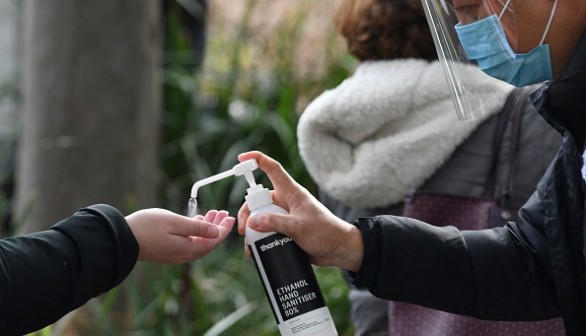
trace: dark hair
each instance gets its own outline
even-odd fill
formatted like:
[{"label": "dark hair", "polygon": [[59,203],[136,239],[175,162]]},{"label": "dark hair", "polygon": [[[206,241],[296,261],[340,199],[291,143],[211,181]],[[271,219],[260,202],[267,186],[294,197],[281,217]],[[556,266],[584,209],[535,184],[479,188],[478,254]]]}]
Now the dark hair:
[{"label": "dark hair", "polygon": [[421,0],[344,0],[336,14],[336,27],[338,31],[346,40],[349,52],[361,61],[407,58],[415,58],[431,60],[438,59],[427,21],[422,7]]}]

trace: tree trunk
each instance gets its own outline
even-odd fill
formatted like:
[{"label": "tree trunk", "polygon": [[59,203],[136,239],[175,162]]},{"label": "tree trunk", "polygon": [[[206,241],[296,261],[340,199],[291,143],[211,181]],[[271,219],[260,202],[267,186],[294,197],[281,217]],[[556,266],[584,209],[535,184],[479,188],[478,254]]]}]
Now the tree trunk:
[{"label": "tree trunk", "polygon": [[10,217],[11,211],[10,205],[13,193],[14,151],[14,145],[17,133],[16,126],[16,105],[17,101],[16,78],[16,67],[17,45],[16,40],[17,36],[16,32],[18,7],[17,0],[0,0],[0,238],[12,232],[11,221]]},{"label": "tree trunk", "polygon": [[42,1],[26,0],[23,4],[22,86],[23,98],[22,112],[23,128],[20,146],[16,182],[16,213],[20,221],[20,233],[45,229],[82,207],[96,203],[109,203],[126,214],[134,209],[156,205],[159,133],[161,115],[160,74],[161,43],[159,2],[152,0],[103,0],[99,1],[67,0]]}]

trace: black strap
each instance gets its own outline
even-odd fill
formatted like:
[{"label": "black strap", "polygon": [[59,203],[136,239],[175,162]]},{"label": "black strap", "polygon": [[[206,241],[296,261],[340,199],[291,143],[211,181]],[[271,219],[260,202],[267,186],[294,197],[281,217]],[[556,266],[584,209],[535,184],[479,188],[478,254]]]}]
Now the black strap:
[{"label": "black strap", "polygon": [[496,184],[496,178],[498,167],[498,163],[500,155],[500,151],[504,136],[508,123],[516,101],[516,98],[519,93],[518,89],[514,89],[508,96],[503,107],[498,115],[497,122],[494,129],[492,140],[492,155],[487,178],[485,184],[483,196],[489,198],[493,198],[494,196]]},{"label": "black strap", "polygon": [[520,92],[517,96],[517,102],[516,106],[519,106],[513,112],[513,120],[511,136],[511,144],[508,164],[509,170],[501,194],[501,198],[505,203],[510,198],[510,194],[513,178],[513,173],[515,168],[521,135],[522,123],[523,115],[529,100],[529,95],[534,91],[534,87],[525,87],[516,90],[520,90]]},{"label": "black strap", "polygon": [[499,201],[504,204],[509,199],[513,176],[513,172],[520,139],[522,120],[528,99],[529,95],[536,87],[530,86],[531,87],[515,88],[509,95],[501,111],[498,116],[497,123],[494,130],[492,142],[492,156],[483,196],[489,198],[493,198],[495,194],[496,180],[499,159],[504,135],[512,117],[511,132],[510,151],[508,161],[508,172],[501,193],[499,197]]}]

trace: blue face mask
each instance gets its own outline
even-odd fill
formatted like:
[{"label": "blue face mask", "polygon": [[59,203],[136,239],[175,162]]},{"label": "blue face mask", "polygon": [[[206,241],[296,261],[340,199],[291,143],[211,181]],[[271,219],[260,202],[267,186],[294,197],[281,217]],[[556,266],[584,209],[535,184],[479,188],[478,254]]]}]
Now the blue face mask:
[{"label": "blue face mask", "polygon": [[549,46],[543,43],[554,15],[557,2],[556,0],[547,26],[539,46],[524,54],[517,54],[511,49],[499,19],[506,8],[506,5],[500,16],[492,15],[470,24],[464,25],[459,24],[455,27],[462,46],[469,59],[476,61],[481,70],[493,77],[507,82],[516,86],[523,86],[552,79],[553,75]]}]

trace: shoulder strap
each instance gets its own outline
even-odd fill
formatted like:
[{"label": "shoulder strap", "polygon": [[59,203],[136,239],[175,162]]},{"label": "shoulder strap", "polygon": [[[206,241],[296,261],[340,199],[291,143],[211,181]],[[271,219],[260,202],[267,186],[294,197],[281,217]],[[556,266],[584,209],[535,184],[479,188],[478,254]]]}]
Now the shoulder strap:
[{"label": "shoulder strap", "polygon": [[[527,104],[529,95],[535,88],[531,86],[529,87],[515,88],[509,95],[498,117],[497,123],[494,130],[492,142],[492,158],[484,190],[484,197],[493,198],[496,186],[496,179],[501,148],[506,130],[511,123],[511,132],[510,151],[508,161],[508,170],[499,200],[505,203],[509,197],[516,157],[519,145],[523,115]],[[510,121],[512,117],[512,124]]]}]

